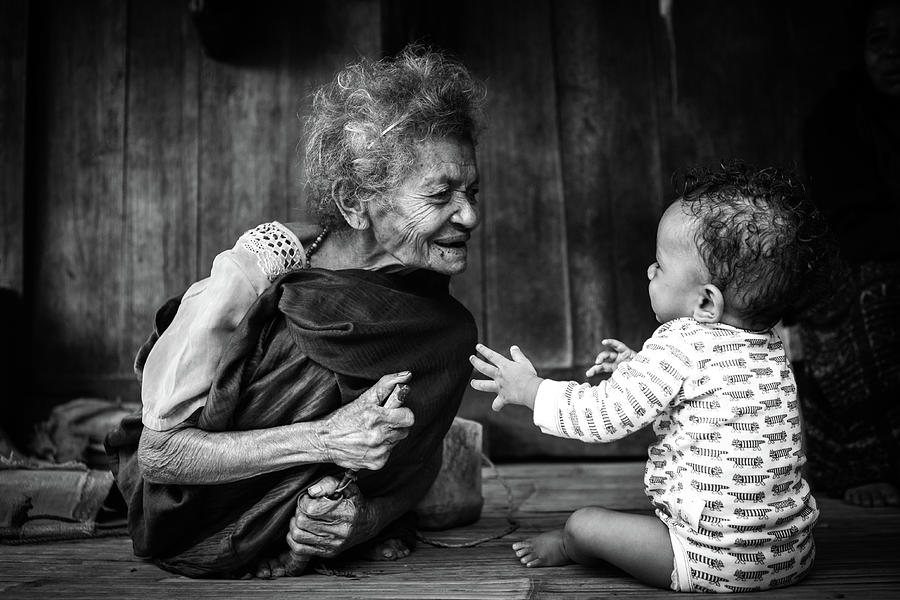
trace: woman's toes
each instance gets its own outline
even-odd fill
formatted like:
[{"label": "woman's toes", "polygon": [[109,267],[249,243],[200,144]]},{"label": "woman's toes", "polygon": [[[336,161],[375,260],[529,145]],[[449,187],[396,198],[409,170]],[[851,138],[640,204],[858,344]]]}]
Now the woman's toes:
[{"label": "woman's toes", "polygon": [[396,538],[391,538],[378,543],[370,547],[364,551],[363,556],[369,560],[382,561],[391,561],[401,559],[409,555],[412,551],[404,542]]}]

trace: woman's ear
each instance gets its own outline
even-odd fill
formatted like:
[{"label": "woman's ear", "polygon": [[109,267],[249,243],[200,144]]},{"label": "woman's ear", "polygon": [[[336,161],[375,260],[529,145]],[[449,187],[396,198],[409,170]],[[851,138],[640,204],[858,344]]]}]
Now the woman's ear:
[{"label": "woman's ear", "polygon": [[725,310],[724,296],[717,286],[710,284],[704,284],[701,289],[699,298],[692,315],[696,321],[704,323],[717,323],[721,320]]},{"label": "woman's ear", "polygon": [[370,224],[368,212],[366,209],[366,205],[350,195],[347,190],[348,186],[345,180],[342,179],[335,182],[332,186],[332,197],[338,209],[351,228],[358,230],[364,230],[368,228]]}]

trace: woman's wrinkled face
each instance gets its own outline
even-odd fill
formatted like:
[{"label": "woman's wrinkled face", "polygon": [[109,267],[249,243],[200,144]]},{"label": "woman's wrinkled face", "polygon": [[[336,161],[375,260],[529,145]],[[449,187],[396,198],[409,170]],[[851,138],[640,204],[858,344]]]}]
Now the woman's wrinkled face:
[{"label": "woman's wrinkled face", "polygon": [[649,293],[652,307],[658,322],[662,323],[678,318],[692,316],[698,295],[704,284],[706,270],[693,238],[696,220],[686,212],[681,202],[674,202],[665,212],[658,226],[655,262],[648,267]]},{"label": "woman's wrinkled face", "polygon": [[895,98],[900,98],[900,2],[882,4],[874,9],[868,19],[865,38],[865,50],[864,54],[867,71],[872,82],[879,91]]},{"label": "woman's wrinkled face", "polygon": [[424,141],[419,145],[416,167],[400,186],[383,202],[372,203],[369,212],[375,238],[382,249],[407,267],[428,269],[447,275],[458,274],[466,269],[468,255],[467,244],[471,232],[480,221],[476,200],[478,189],[478,172],[474,148],[470,141],[451,137]]}]

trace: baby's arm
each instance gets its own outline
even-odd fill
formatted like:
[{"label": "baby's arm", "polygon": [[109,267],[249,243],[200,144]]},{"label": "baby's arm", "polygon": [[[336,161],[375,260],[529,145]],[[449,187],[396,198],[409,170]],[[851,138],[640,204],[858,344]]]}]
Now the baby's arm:
[{"label": "baby's arm", "polygon": [[611,373],[622,363],[631,360],[636,354],[636,352],[617,339],[602,339],[600,343],[612,349],[600,352],[595,359],[595,364],[586,371],[586,377],[592,377],[599,373]]},{"label": "baby's arm", "polygon": [[492,379],[472,381],[472,388],[497,393],[493,409],[498,410],[507,404],[520,404],[534,409],[534,422],[544,433],[591,442],[606,442],[619,439],[645,426],[676,404],[682,384],[693,367],[681,337],[664,334],[649,340],[631,360],[620,365],[609,379],[596,386],[570,381],[556,381],[538,378],[530,362],[515,348],[512,361],[479,344],[478,351],[486,360],[470,357],[475,369]]}]

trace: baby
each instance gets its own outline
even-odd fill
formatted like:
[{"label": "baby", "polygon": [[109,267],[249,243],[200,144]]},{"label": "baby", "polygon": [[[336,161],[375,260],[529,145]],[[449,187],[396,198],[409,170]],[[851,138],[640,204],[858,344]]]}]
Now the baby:
[{"label": "baby", "polygon": [[514,403],[532,408],[534,422],[544,433],[592,442],[617,440],[651,423],[657,438],[650,447],[645,476],[646,492],[655,509],[655,516],[623,513],[592,506],[573,512],[563,530],[550,531],[512,546],[525,567],[610,562],[648,584],[677,591],[734,592],[761,590],[794,584],[807,574],[815,557],[812,529],[820,513],[800,470],[805,462],[795,382],[782,342],[772,327],[812,289],[825,246],[820,217],[805,201],[803,187],[777,168],[755,171],[740,163],[728,163],[716,171],[694,171],[686,177],[679,197],[667,208],[658,225],[655,261],[648,269],[650,303],[661,325],[638,353],[616,340],[603,340],[610,349],[600,353],[587,375],[611,371],[611,376],[597,386],[540,378],[518,346],[510,347],[511,360],[481,344],[470,359],[475,369],[490,379],[470,382],[476,390],[495,393],[494,411]]}]

